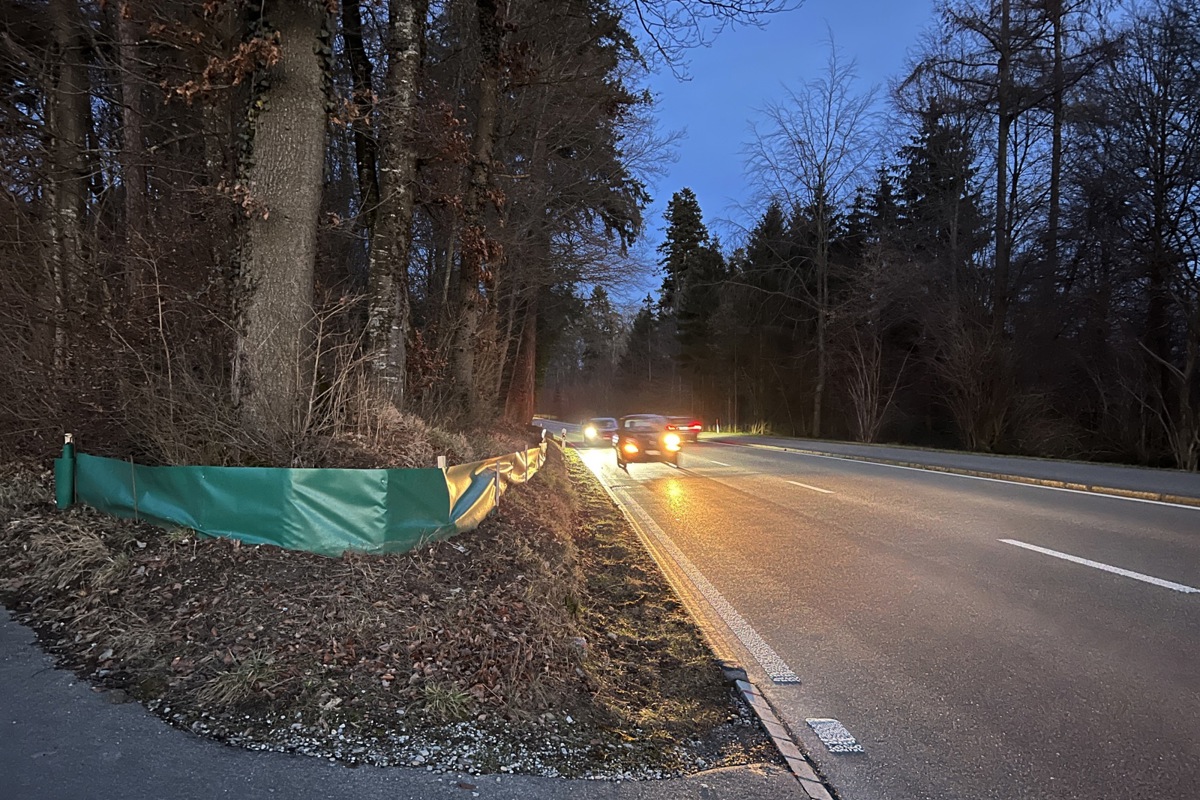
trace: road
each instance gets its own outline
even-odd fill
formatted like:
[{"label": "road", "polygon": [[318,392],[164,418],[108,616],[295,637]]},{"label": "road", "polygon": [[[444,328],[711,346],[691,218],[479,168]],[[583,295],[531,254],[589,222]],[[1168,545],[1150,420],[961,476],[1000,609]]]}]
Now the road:
[{"label": "road", "polygon": [[[702,442],[685,450],[682,470],[659,464],[632,464],[628,473],[617,470],[611,448],[579,452],[664,552],[674,552],[706,595],[710,625],[727,638],[786,724],[843,800],[898,798],[1200,798],[1200,509],[787,452]],[[836,719],[862,748],[862,753],[831,753],[805,721],[810,719]]]}]

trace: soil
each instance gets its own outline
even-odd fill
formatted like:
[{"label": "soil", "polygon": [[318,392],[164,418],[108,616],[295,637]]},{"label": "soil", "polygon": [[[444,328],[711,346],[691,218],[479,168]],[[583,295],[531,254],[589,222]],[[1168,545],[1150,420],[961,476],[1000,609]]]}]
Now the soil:
[{"label": "soil", "polygon": [[49,470],[32,463],[0,467],[0,599],[66,667],[114,698],[137,700],[172,725],[243,747],[304,753],[354,764],[404,765],[481,774],[503,772],[597,778],[656,778],[745,763],[781,763],[769,740],[724,677],[693,623],[621,514],[573,451],[551,447],[546,465],[531,482],[506,493],[499,508],[475,531],[403,555],[324,557],[118,520],[83,507],[56,511]]}]

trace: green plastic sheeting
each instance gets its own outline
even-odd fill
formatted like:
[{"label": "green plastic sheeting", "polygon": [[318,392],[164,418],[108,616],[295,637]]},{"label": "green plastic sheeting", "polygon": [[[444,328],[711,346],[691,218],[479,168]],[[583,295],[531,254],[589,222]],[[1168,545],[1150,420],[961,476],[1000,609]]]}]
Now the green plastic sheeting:
[{"label": "green plastic sheeting", "polygon": [[73,452],[73,476],[67,452],[55,462],[56,492],[60,509],[76,501],[116,516],[139,519],[167,528],[187,527],[206,535],[233,538],[249,544],[267,544],[334,557],[349,551],[380,554],[404,551],[475,528],[496,505],[509,484],[526,482],[544,462],[546,444],[532,449],[446,469],[306,469],[186,466],[148,466]]}]

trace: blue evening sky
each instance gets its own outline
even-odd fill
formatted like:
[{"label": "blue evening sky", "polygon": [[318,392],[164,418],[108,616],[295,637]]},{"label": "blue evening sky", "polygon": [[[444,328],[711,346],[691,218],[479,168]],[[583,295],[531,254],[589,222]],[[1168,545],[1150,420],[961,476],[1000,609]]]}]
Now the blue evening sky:
[{"label": "blue evening sky", "polygon": [[[656,97],[660,131],[682,131],[683,137],[676,145],[677,160],[667,166],[666,174],[648,186],[653,199],[645,214],[647,223],[642,260],[652,264],[658,259],[653,250],[662,242],[663,214],[673,193],[686,186],[695,191],[709,231],[720,236],[726,248],[738,242],[742,231],[754,224],[763,209],[752,207],[752,191],[747,184],[742,151],[749,140],[751,121],[764,121],[759,110],[785,97],[785,86],[796,90],[825,74],[831,36],[842,60],[857,62],[858,94],[878,84],[880,101],[886,101],[887,81],[902,74],[909,51],[933,20],[932,0],[805,0],[799,9],[769,17],[764,28],[741,26],[723,31],[711,46],[690,51],[686,58],[691,80],[681,82],[665,69],[649,78],[649,88]],[[647,277],[649,288],[658,286],[662,276]]]}]

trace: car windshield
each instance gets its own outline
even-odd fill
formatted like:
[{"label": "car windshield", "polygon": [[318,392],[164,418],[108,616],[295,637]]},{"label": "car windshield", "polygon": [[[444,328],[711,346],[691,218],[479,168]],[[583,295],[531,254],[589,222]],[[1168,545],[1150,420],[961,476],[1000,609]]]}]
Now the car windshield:
[{"label": "car windshield", "polygon": [[657,430],[663,427],[664,419],[653,417],[645,417],[643,418],[632,418],[625,421],[625,428],[629,430],[640,431],[652,431]]},{"label": "car windshield", "polygon": [[617,426],[616,420],[612,418],[593,418],[589,420],[589,424],[599,429],[605,429],[616,428]]}]

